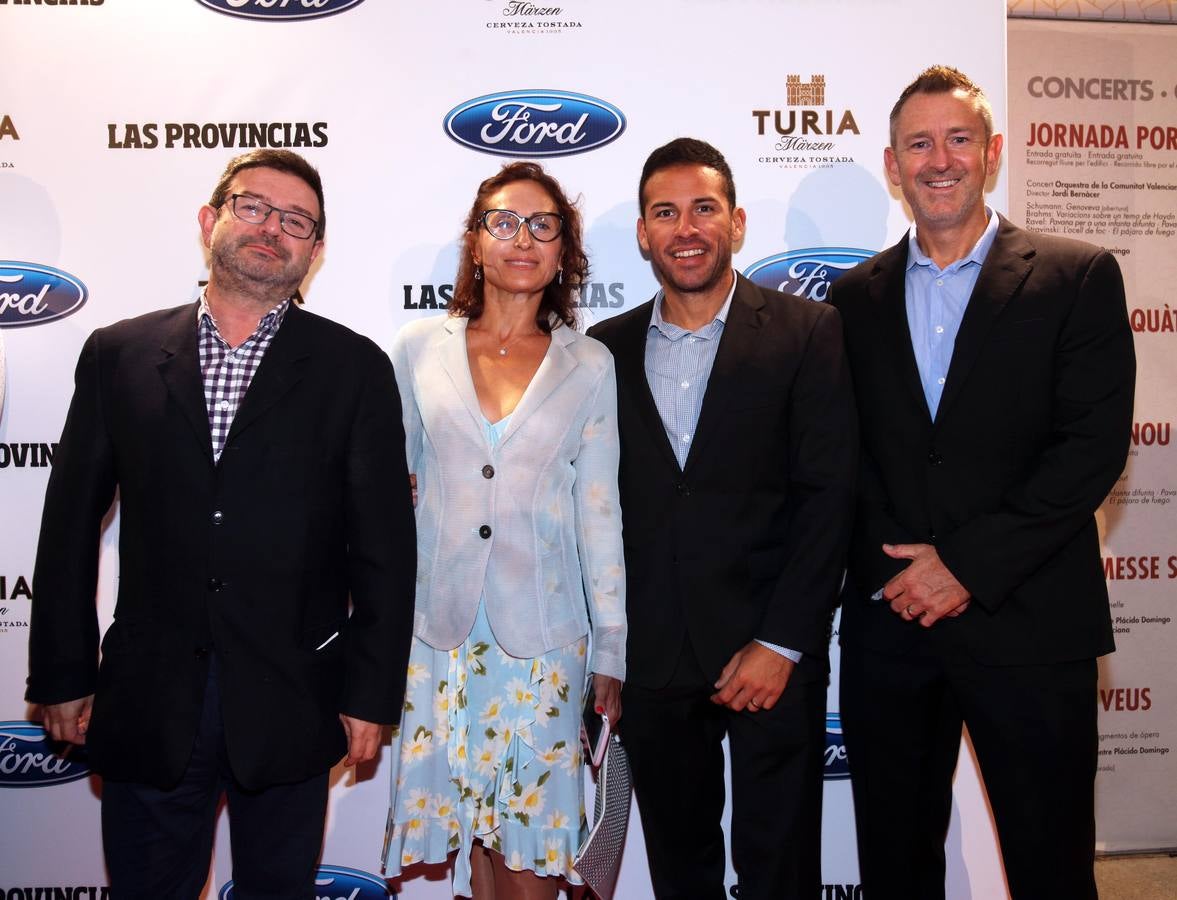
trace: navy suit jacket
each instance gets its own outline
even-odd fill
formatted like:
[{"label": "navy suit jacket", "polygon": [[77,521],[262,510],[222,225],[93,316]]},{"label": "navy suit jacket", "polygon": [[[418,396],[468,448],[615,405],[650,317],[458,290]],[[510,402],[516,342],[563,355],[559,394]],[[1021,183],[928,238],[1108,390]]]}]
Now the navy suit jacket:
[{"label": "navy suit jacket", "polygon": [[754,638],[802,651],[806,671],[823,676],[828,658],[829,627],[850,528],[857,441],[852,393],[844,355],[839,317],[832,307],[763,289],[739,275],[685,468],[678,465],[643,369],[653,301],[595,326],[589,331],[614,353],[618,378],[621,448],[620,485],[627,584],[627,682],[654,689],[665,686],[673,673],[686,635],[707,678],[715,679],[734,653]]}]

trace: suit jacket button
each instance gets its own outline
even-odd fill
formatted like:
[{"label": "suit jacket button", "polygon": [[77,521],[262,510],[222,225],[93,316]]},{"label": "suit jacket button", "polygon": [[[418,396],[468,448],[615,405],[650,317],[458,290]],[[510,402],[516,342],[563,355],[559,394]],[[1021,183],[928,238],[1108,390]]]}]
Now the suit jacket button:
[{"label": "suit jacket button", "polygon": [[495,474],[495,471],[492,465],[487,464],[482,467],[481,472],[484,478],[489,479],[493,478]]},{"label": "suit jacket button", "polygon": [[211,519],[213,525],[221,525],[224,519],[224,515],[222,511],[218,510],[212,514]]},{"label": "suit jacket button", "polygon": [[219,578],[209,578],[207,585],[208,589],[213,592],[220,592],[225,584]]},{"label": "suit jacket button", "polygon": [[492,533],[491,526],[483,524],[478,530],[480,537],[484,539],[489,539]]},{"label": "suit jacket button", "polygon": [[930,465],[936,466],[940,465],[943,461],[942,457],[934,451],[931,451],[928,456],[928,461]]},{"label": "suit jacket button", "polygon": [[204,646],[199,646],[194,649],[194,656],[198,659],[204,659],[208,655],[209,651],[208,647]]},{"label": "suit jacket button", "polygon": [[679,495],[687,498],[691,493],[689,485],[685,482],[681,482],[676,485],[676,489]]}]

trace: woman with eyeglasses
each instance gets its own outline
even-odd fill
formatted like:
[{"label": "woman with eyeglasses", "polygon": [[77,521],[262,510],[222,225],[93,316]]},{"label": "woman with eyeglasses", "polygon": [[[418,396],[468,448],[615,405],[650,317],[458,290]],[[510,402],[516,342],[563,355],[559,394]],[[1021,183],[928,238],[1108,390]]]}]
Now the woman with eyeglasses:
[{"label": "woman with eyeglasses", "polygon": [[619,718],[626,635],[623,556],[617,482],[619,453],[614,366],[607,348],[575,330],[578,288],[589,275],[579,213],[555,180],[536,164],[511,163],[480,185],[467,220],[450,313],[413,322],[399,332],[392,353],[404,411],[408,458],[416,493],[418,561],[415,625],[404,714],[394,737],[393,785],[385,847],[386,873],[393,878],[411,864],[452,861],[454,895],[481,898],[554,898],[560,882],[581,883],[570,866],[585,831],[580,724],[586,671],[593,673],[595,704],[615,723]]}]

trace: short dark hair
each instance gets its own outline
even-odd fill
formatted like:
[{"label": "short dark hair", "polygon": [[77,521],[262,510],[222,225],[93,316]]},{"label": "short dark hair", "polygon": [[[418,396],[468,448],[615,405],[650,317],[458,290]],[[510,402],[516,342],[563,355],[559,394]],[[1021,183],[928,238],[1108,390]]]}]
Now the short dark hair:
[{"label": "short dark hair", "polygon": [[271,168],[297,177],[304,181],[315,193],[320,207],[315,238],[321,240],[325,233],[325,208],[322,181],[317,169],[297,153],[284,149],[264,148],[234,157],[230,160],[213,191],[208,205],[218,210],[225,203],[231,182],[239,172],[253,168]]},{"label": "short dark hair", "polygon": [[503,165],[499,172],[483,181],[478,187],[474,202],[465,220],[465,229],[461,243],[459,265],[452,299],[448,308],[451,315],[476,319],[482,314],[484,306],[484,280],[475,277],[477,266],[473,260],[472,240],[482,226],[481,218],[488,208],[490,197],[505,186],[519,181],[533,181],[552,197],[563,224],[559,238],[562,249],[560,261],[563,276],[546,285],[536,318],[537,327],[546,332],[552,329],[551,317],[570,327],[576,326],[580,286],[588,280],[589,263],[583,244],[581,216],[574,202],[569,199],[557,181],[538,164],[530,162],[511,162]]},{"label": "short dark hair", "polygon": [[964,92],[973,102],[984,123],[986,142],[994,132],[993,117],[991,105],[983,90],[965,74],[953,67],[941,65],[933,65],[922,71],[913,82],[903,90],[891,111],[889,121],[891,147],[895,147],[897,136],[897,122],[903,107],[912,96],[919,93],[930,94],[949,93],[959,90]]},{"label": "short dark hair", "polygon": [[680,165],[699,165],[715,169],[723,177],[726,197],[732,209],[736,208],[736,192],[731,170],[725,158],[715,147],[704,141],[692,138],[683,137],[675,139],[653,151],[644,164],[639,183],[639,214],[644,216],[645,206],[644,190],[649,179],[658,171]]}]

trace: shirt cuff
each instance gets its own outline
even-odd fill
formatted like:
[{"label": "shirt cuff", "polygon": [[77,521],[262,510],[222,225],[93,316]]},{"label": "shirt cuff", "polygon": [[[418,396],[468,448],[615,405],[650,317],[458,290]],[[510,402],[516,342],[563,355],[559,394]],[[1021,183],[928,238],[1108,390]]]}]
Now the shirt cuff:
[{"label": "shirt cuff", "polygon": [[798,651],[765,641],[757,639],[757,643],[790,660],[795,663],[799,663],[802,658],[802,653]]}]

